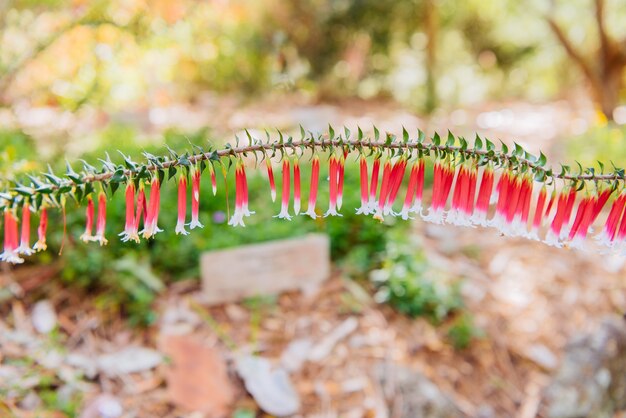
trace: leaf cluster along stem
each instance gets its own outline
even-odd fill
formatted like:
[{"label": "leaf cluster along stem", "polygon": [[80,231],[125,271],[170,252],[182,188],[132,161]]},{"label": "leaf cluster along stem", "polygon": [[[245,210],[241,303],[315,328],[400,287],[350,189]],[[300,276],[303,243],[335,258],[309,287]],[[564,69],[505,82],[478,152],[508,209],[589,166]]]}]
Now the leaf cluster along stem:
[{"label": "leaf cluster along stem", "polygon": [[490,161],[503,166],[534,171],[540,181],[551,182],[555,180],[571,181],[575,183],[589,181],[610,183],[625,180],[624,169],[617,169],[610,173],[596,173],[593,168],[584,169],[579,165],[579,174],[571,173],[569,167],[564,166],[560,173],[553,172],[552,168],[546,168],[546,159],[543,154],[538,158],[525,151],[517,144],[511,153],[503,143],[501,150],[497,150],[487,139],[487,149],[483,149],[482,141],[478,136],[474,148],[470,148],[465,140],[460,138],[461,146],[453,145],[458,139],[449,134],[447,144],[441,144],[437,134],[428,142],[424,142],[422,132],[418,140],[409,140],[406,130],[403,142],[388,134],[387,140],[373,140],[365,137],[359,131],[359,139],[345,139],[341,137],[335,137],[331,127],[331,133],[325,139],[323,136],[283,141],[282,134],[279,141],[258,142],[243,146],[233,146],[227,145],[222,149],[179,156],[172,151],[174,158],[157,157],[147,154],[148,162],[140,164],[125,158],[127,169],[122,165],[114,165],[109,159],[99,173],[75,173],[68,164],[68,172],[66,178],[56,177],[51,172],[44,175],[47,179],[56,178],[54,184],[29,175],[32,182],[30,187],[17,183],[17,186],[0,193],[0,207],[10,207],[16,200],[17,195],[32,197],[42,193],[49,194],[56,192],[58,196],[71,193],[77,187],[93,183],[112,181],[119,183],[130,180],[141,173],[169,170],[200,163],[204,161],[217,161],[224,157],[239,157],[248,153],[268,152],[284,154],[285,150],[310,149],[314,152],[318,149],[325,150],[339,148],[344,150],[363,152],[364,148],[373,151],[419,151],[421,156],[434,152],[441,156],[450,155],[460,155],[465,159],[476,158],[485,163]]}]

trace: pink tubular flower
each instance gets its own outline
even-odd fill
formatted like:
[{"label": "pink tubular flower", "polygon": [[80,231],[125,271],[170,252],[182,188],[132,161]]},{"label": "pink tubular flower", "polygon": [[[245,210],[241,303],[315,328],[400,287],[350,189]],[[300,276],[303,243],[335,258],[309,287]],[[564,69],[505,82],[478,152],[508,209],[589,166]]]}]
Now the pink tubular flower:
[{"label": "pink tubular flower", "polygon": [[425,164],[424,160],[421,156],[417,162],[418,166],[418,170],[416,175],[415,200],[412,207],[409,211],[421,215],[422,211],[422,203],[424,183],[425,168]]},{"label": "pink tubular flower", "polygon": [[345,175],[345,159],[347,154],[344,151],[344,155],[337,159],[337,210],[341,210],[343,199],[344,173]]},{"label": "pink tubular flower", "polygon": [[137,233],[136,222],[139,222],[135,218],[135,209],[134,205],[135,193],[135,186],[132,180],[127,183],[125,194],[125,202],[126,206],[125,211],[125,226],[124,231],[118,234],[121,238],[121,241],[125,242],[131,240],[138,242],[139,239]]},{"label": "pink tubular flower", "polygon": [[466,206],[470,191],[470,174],[468,169],[463,163],[459,168],[456,177],[456,183],[452,198],[451,208],[446,217],[446,222],[462,226],[470,226],[472,225],[468,216]]},{"label": "pink tubular flower", "polygon": [[86,218],[86,224],[84,233],[79,238],[84,242],[89,242],[93,240],[93,236],[92,233],[93,229],[94,213],[94,205],[93,200],[91,195],[87,197]]},{"label": "pink tubular flower", "polygon": [[323,217],[332,216],[342,216],[337,211],[337,203],[338,185],[339,163],[337,158],[332,154],[329,161],[329,208]]},{"label": "pink tubular flower", "polygon": [[384,210],[384,215],[397,215],[392,209],[403,180],[406,169],[407,162],[405,158],[401,158],[394,166],[394,170],[392,170],[392,175],[390,178],[389,192],[385,203]]},{"label": "pink tubular flower", "polygon": [[383,220],[383,212],[386,201],[388,195],[390,183],[390,179],[392,170],[390,161],[386,159],[383,169],[383,175],[381,183],[380,193],[378,197],[378,201],[376,211],[374,215],[374,219]]},{"label": "pink tubular flower", "polygon": [[568,202],[568,194],[564,189],[559,194],[556,212],[549,229],[544,242],[549,245],[557,247],[561,247],[560,237],[562,228],[565,221],[566,209]]},{"label": "pink tubular flower", "polygon": [[427,215],[422,218],[426,221],[438,224],[442,224],[444,219],[445,212],[445,208],[454,178],[454,171],[451,166],[451,164],[439,160],[435,162],[434,169],[432,200],[428,215]]},{"label": "pink tubular flower", "polygon": [[361,197],[361,205],[356,211],[357,214],[362,214],[367,215],[370,213],[370,209],[368,201],[368,170],[366,157],[363,155],[361,155],[360,162],[360,175]]},{"label": "pink tubular flower", "polygon": [[11,210],[5,209],[4,214],[4,246],[3,251],[0,255],[0,260],[3,261],[14,264],[19,264],[24,262],[24,259],[19,256],[18,247],[18,226],[16,217]]},{"label": "pink tubular flower", "polygon": [[[143,230],[140,232],[145,239],[153,237],[158,233],[163,231],[158,226],[158,219],[160,203],[160,180],[156,177],[152,179],[151,185],[149,202],[147,206]],[[139,218],[137,217],[137,223]],[[141,196],[141,189],[140,194]]]},{"label": "pink tubular flower", "polygon": [[200,187],[200,171],[193,167],[191,171],[192,185],[192,198],[191,221],[189,225],[190,229],[203,228],[202,224],[199,220],[199,209]]},{"label": "pink tubular flower", "polygon": [[176,234],[188,235],[189,233],[185,228],[186,209],[187,181],[185,175],[181,175],[179,179],[178,186],[178,202],[177,206],[178,210],[177,223],[175,229]]},{"label": "pink tubular flower", "polygon": [[509,202],[509,194],[514,190],[515,180],[516,182],[515,176],[507,171],[505,171],[500,178],[496,188],[497,198],[494,217],[487,224],[501,230],[504,228],[506,220],[507,210]]},{"label": "pink tubular flower", "polygon": [[313,219],[316,219],[317,217],[315,210],[317,195],[319,180],[319,168],[320,164],[319,162],[319,158],[316,154],[312,159],[311,179],[309,197],[308,203],[307,210],[305,214],[309,216]]},{"label": "pink tubular flower", "polygon": [[47,249],[46,236],[47,227],[48,221],[48,217],[47,210],[44,206],[40,212],[40,219],[39,224],[37,230],[38,235],[38,239],[33,248],[37,252],[41,251],[45,251]]},{"label": "pink tubular flower", "polygon": [[529,237],[535,240],[539,240],[539,231],[542,226],[543,222],[544,212],[544,207],[546,202],[546,198],[547,194],[545,184],[541,189],[538,196],[533,219],[531,232]]},{"label": "pink tubular flower", "polygon": [[212,190],[213,196],[215,196],[217,191],[216,175],[212,164],[209,164],[210,177],[211,177]]},{"label": "pink tubular flower", "polygon": [[481,179],[478,195],[475,206],[474,212],[471,219],[473,224],[484,226],[487,226],[487,214],[489,209],[490,199],[492,192],[494,180],[494,175],[493,168],[489,165],[484,168]]},{"label": "pink tubular flower", "polygon": [[412,165],[409,175],[409,182],[408,182],[406,195],[400,215],[404,221],[410,218],[409,214],[415,198],[415,190],[417,185],[419,169],[419,162]]},{"label": "pink tubular flower", "polygon": [[613,203],[605,224],[603,230],[596,238],[600,244],[610,247],[614,245],[616,234],[622,214],[626,205],[626,192],[623,190]]},{"label": "pink tubular flower", "polygon": [[238,161],[236,164],[235,171],[236,188],[235,197],[235,210],[228,223],[229,225],[236,226],[241,226],[246,227],[243,221],[244,215],[244,199],[245,201],[244,193],[245,195],[243,172],[243,167],[242,163]]},{"label": "pink tubular flower", "polygon": [[369,204],[368,202],[370,208],[369,213],[374,213],[377,205],[376,200],[377,191],[378,185],[378,181],[380,166],[380,156],[374,159],[371,178],[370,190],[369,199]]},{"label": "pink tubular flower", "polygon": [[242,207],[243,212],[243,216],[248,217],[256,212],[249,210],[249,193],[245,168],[242,161],[241,170],[241,174],[243,194]]},{"label": "pink tubular flower", "polygon": [[106,217],[106,207],[107,203],[106,200],[106,196],[103,191],[99,193],[98,200],[98,210],[96,226],[96,233],[92,240],[98,242],[101,246],[109,243],[105,237]]},{"label": "pink tubular flower", "polygon": [[145,219],[147,215],[147,206],[145,194],[144,185],[141,181],[139,185],[139,190],[137,200],[137,206],[134,220],[133,229],[133,237],[137,236],[136,237],[135,241],[139,243],[139,234],[138,229],[142,219],[143,218],[145,225]]},{"label": "pink tubular flower", "polygon": [[294,178],[294,212],[296,216],[299,215],[301,207],[301,176],[299,164],[297,157],[293,162]]},{"label": "pink tubular flower", "polygon": [[272,166],[271,162],[268,157],[267,159],[266,157],[266,168],[269,181],[271,196],[272,202],[274,202],[276,197],[276,189],[274,175]]},{"label": "pink tubular flower", "polygon": [[574,222],[570,230],[568,239],[570,240],[570,247],[574,248],[583,249],[584,247],[584,241],[587,235],[592,219],[597,201],[598,198],[594,196],[585,196],[579,203]]},{"label": "pink tubular flower", "polygon": [[288,158],[284,158],[283,162],[282,171],[282,189],[281,210],[279,214],[274,216],[283,219],[291,220],[289,213],[290,187],[291,187],[290,180],[290,164]]},{"label": "pink tubular flower", "polygon": [[20,242],[19,246],[17,250],[20,254],[28,256],[33,254],[34,252],[30,245],[30,206],[27,201],[22,208],[22,216],[21,233]]}]

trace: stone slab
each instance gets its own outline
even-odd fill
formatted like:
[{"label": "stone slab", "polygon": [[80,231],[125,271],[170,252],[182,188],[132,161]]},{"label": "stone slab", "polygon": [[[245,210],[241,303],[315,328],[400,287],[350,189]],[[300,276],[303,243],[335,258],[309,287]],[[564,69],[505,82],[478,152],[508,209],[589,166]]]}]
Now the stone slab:
[{"label": "stone slab", "polygon": [[247,297],[276,294],[286,291],[301,289],[308,289],[317,287],[330,276],[330,245],[328,236],[321,234],[310,234],[302,237],[243,246],[231,249],[207,252],[201,256],[202,302],[210,305],[237,301]]}]

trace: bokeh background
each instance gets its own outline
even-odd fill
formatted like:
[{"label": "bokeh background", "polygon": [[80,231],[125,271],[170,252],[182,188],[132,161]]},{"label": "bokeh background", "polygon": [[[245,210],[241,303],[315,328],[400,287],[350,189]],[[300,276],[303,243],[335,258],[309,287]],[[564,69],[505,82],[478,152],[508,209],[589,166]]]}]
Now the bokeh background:
[{"label": "bokeh background", "polygon": [[[68,238],[63,242],[60,214],[51,214],[50,250],[17,269],[0,268],[0,406],[15,416],[96,417],[102,403],[128,417],[195,416],[264,417],[258,401],[245,392],[232,367],[234,352],[251,352],[280,365],[280,357],[301,355],[303,335],[321,339],[353,317],[357,324],[323,360],[307,362],[289,373],[301,403],[297,416],[325,417],[450,416],[611,416],[624,405],[623,388],[623,347],[583,355],[587,339],[626,340],[619,318],[626,305],[623,257],[581,253],[499,236],[493,231],[432,226],[389,219],[384,224],[351,214],[358,205],[358,174],[348,166],[343,219],[269,221],[279,208],[270,202],[265,176],[251,174],[251,206],[257,213],[244,229],[226,227],[226,194],[221,186],[215,197],[204,187],[201,217],[206,227],[183,238],[174,235],[175,192],[172,186],[165,187],[162,212],[165,231],[157,240],[134,245],[119,243],[110,231],[110,246],[101,248],[76,242],[84,226],[84,210],[68,205]],[[65,160],[97,162],[108,151],[115,160],[117,151],[140,158],[141,152],[165,153],[165,144],[182,152],[192,143],[220,145],[249,130],[260,139],[270,130],[324,132],[329,124],[399,133],[403,130],[487,136],[493,140],[516,141],[535,154],[541,149],[554,162],[626,165],[626,3],[618,0],[467,0],[212,0],[208,1],[124,0],[0,0],[0,185],[29,172],[64,168]],[[303,235],[313,231],[330,235],[334,275],[315,296],[294,293],[256,298],[207,309],[196,302],[201,252]],[[194,408],[172,399],[167,355],[133,373],[110,375],[98,369],[98,356],[118,354],[131,347],[161,354],[163,334],[172,321],[190,326],[230,372],[218,385],[232,385],[234,396],[214,400],[221,409]],[[109,206],[109,231],[123,230],[123,199],[119,193]],[[588,373],[601,373],[600,381],[577,373],[576,354],[591,363]],[[52,321],[53,332],[38,332],[37,321]]]}]

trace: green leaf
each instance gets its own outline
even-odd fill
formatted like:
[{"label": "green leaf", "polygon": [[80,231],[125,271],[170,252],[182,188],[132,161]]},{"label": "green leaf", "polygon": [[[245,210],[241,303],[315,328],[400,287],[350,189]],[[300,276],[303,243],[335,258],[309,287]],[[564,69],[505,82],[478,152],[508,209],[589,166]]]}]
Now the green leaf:
[{"label": "green leaf", "polygon": [[538,161],[538,165],[542,167],[544,167],[545,166],[547,162],[547,158],[546,158],[545,154],[542,153],[544,152],[540,152],[539,160]]},{"label": "green leaf", "polygon": [[455,143],[455,138],[451,131],[448,131],[448,135],[446,143],[446,146],[453,147]]},{"label": "green leaf", "polygon": [[524,150],[519,144],[514,142],[514,155],[521,157],[525,156],[524,155]]},{"label": "green leaf", "polygon": [[425,139],[425,134],[422,130],[418,129],[418,143],[423,143]]},{"label": "green leaf", "polygon": [[173,166],[169,166],[168,169],[168,178],[167,176],[168,181],[173,177],[175,176],[176,172],[176,168]]},{"label": "green leaf", "polygon": [[348,128],[344,126],[344,131],[345,139],[348,140],[349,140],[350,136],[351,136],[351,132]]},{"label": "green leaf", "polygon": [[330,124],[328,125],[329,139],[331,141],[333,141],[335,137],[335,132],[332,126]]},{"label": "green leaf", "polygon": [[464,151],[467,150],[468,144],[464,137],[459,137],[460,147],[460,149]]},{"label": "green leaf", "polygon": [[481,150],[483,147],[483,143],[480,137],[476,134],[475,140],[474,143],[474,149],[479,150]]},{"label": "green leaf", "polygon": [[409,134],[405,127],[403,125],[402,133],[403,137],[403,141],[405,144],[408,143],[409,139]]},{"label": "green leaf", "polygon": [[502,153],[507,154],[508,154],[509,150],[508,147],[504,142],[500,141],[501,143],[501,149]]},{"label": "green leaf", "polygon": [[441,142],[441,140],[439,135],[436,131],[432,139],[432,141],[435,146],[439,146]]},{"label": "green leaf", "polygon": [[377,127],[376,126],[372,127],[374,128],[374,137],[375,141],[379,141],[380,137],[380,133]]},{"label": "green leaf", "polygon": [[487,151],[495,151],[495,146],[489,139],[485,138],[486,146]]},{"label": "green leaf", "polygon": [[358,140],[361,141],[362,141],[364,134],[363,136],[363,132],[361,128],[359,127],[358,126],[357,137],[358,135]]}]

